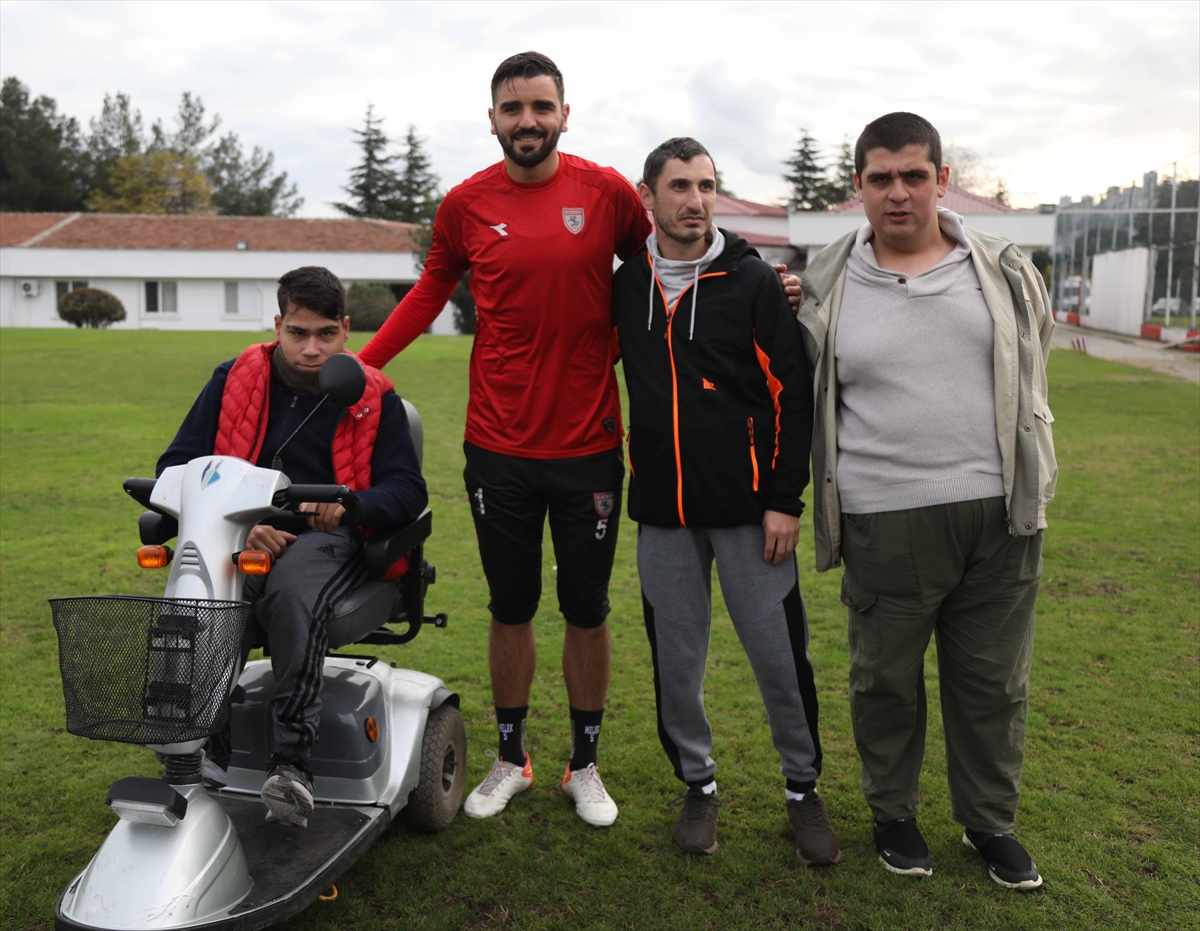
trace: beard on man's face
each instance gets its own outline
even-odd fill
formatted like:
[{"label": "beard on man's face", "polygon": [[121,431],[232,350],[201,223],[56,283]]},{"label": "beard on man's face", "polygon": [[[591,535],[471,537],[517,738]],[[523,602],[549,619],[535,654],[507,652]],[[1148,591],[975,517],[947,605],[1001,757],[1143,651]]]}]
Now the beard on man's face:
[{"label": "beard on man's face", "polygon": [[[539,129],[522,131],[507,137],[497,132],[497,137],[505,155],[521,168],[532,168],[541,164],[557,146],[561,131],[557,129],[551,134]],[[517,145],[524,141],[542,139],[542,145],[528,154],[517,150]]]}]

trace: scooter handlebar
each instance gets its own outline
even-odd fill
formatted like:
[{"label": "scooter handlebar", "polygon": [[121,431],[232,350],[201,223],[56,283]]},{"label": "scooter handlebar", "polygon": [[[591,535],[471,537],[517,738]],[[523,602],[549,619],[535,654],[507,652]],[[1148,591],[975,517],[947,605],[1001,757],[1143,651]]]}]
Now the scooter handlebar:
[{"label": "scooter handlebar", "polygon": [[343,526],[356,527],[362,520],[362,507],[354,491],[345,485],[293,484],[287,488],[276,493],[274,503],[276,507],[294,509],[303,503],[336,503],[342,505],[346,512],[341,522]]}]

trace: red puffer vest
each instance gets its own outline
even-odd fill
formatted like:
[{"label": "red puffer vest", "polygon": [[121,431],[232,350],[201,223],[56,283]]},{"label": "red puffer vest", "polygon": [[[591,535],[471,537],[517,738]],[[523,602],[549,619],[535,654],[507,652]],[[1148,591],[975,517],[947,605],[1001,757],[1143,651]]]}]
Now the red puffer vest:
[{"label": "red puffer vest", "polygon": [[[257,461],[265,438],[273,354],[278,346],[278,340],[270,343],[251,345],[237,358],[226,379],[214,451],[215,455],[231,456],[253,462]],[[375,368],[364,365],[366,388],[361,399],[338,424],[332,442],[332,456],[336,481],[357,491],[369,488],[371,481],[371,460],[380,421],[382,397],[385,392],[394,389],[392,381]],[[400,557],[382,578],[398,579],[408,571],[408,558]]]}]

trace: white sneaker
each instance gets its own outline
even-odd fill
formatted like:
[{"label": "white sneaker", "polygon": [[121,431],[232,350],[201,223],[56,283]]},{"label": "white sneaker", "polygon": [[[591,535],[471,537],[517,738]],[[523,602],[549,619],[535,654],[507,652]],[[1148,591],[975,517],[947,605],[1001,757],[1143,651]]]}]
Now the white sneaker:
[{"label": "white sneaker", "polygon": [[496,760],[484,781],[469,794],[464,805],[464,813],[473,818],[488,818],[504,810],[509,800],[517,794],[531,787],[534,779],[530,758],[527,752],[523,767],[499,759],[490,749],[487,754]]},{"label": "white sneaker", "polygon": [[615,822],[618,812],[617,806],[607,792],[594,764],[589,764],[586,769],[570,771],[569,764],[562,783],[563,792],[575,801],[577,814],[587,823],[596,826],[610,826]]}]

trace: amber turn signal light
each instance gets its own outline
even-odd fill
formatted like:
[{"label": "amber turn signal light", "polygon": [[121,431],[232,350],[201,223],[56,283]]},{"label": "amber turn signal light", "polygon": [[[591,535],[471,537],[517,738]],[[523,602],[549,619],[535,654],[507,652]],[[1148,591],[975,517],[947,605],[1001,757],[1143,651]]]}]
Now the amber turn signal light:
[{"label": "amber turn signal light", "polygon": [[367,717],[365,721],[365,730],[367,738],[371,742],[375,742],[378,740],[379,732],[377,721],[372,717]]},{"label": "amber turn signal light", "polygon": [[172,554],[170,548],[159,545],[146,545],[138,548],[137,553],[137,560],[139,567],[146,569],[158,569],[166,567],[171,561]]},{"label": "amber turn signal light", "polygon": [[271,570],[272,559],[268,551],[244,550],[238,554],[238,568],[241,573],[252,576],[266,575]]}]

